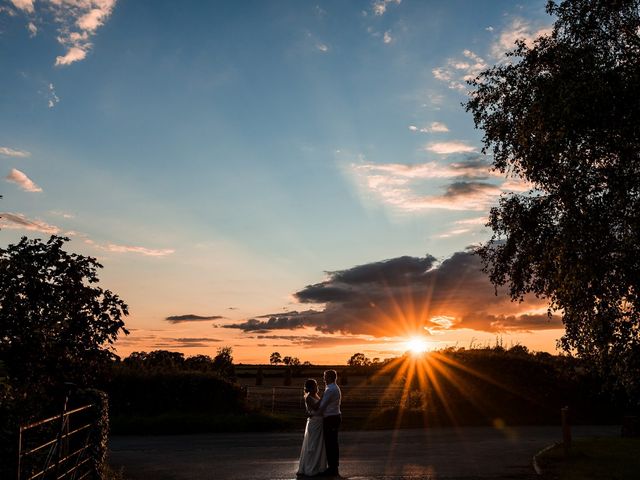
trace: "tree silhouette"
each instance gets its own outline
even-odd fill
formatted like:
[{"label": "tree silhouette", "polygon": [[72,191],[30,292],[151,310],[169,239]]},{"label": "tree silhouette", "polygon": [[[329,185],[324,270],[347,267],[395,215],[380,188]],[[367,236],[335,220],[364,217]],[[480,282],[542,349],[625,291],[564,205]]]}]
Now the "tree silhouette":
[{"label": "tree silhouette", "polygon": [[282,358],[280,353],[278,352],[273,352],[270,356],[270,364],[275,365],[279,365],[277,364],[282,363]]},{"label": "tree silhouette", "polygon": [[235,381],[235,368],[233,364],[232,347],[225,346],[227,347],[221,347],[217,350],[217,354],[213,360],[213,368],[221,377],[231,381]]},{"label": "tree silhouette", "polygon": [[352,367],[361,367],[368,366],[372,363],[371,362],[363,353],[354,353],[347,362],[348,365]]},{"label": "tree silhouette", "polygon": [[63,248],[68,238],[53,236],[45,243],[38,239],[30,240],[24,237],[16,244],[0,249],[0,359],[5,363],[10,383],[32,391],[37,386],[44,388],[70,381],[82,385],[90,384],[100,375],[104,366],[116,357],[112,347],[120,332],[128,334],[122,318],[128,314],[127,305],[114,293],[96,286],[98,282],[97,270],[102,267],[95,258],[67,253]]},{"label": "tree silhouette", "polygon": [[636,0],[601,1],[587,0],[568,0],[558,4],[549,1],[546,12],[557,16],[552,35],[538,39],[531,47],[520,41],[507,62],[486,70],[471,84],[474,90],[465,108],[472,112],[476,126],[484,131],[484,150],[493,153],[494,169],[530,182],[529,192],[505,194],[491,211],[488,224],[493,230],[492,239],[478,250],[494,285],[508,285],[513,300],[521,299],[528,292],[548,299],[552,311],[561,312],[566,330],[560,345],[567,351],[576,353],[639,398],[640,380],[640,191],[640,2]]}]

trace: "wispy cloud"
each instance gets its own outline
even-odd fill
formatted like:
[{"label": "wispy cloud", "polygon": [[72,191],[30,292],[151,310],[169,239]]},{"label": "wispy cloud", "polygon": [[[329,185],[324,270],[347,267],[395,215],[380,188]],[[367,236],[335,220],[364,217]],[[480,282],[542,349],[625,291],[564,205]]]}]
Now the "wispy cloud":
[{"label": "wispy cloud", "polygon": [[375,16],[381,16],[385,14],[389,4],[393,5],[394,4],[399,5],[401,2],[401,0],[375,0],[372,5],[372,10]]},{"label": "wispy cloud", "polygon": [[466,143],[462,141],[454,140],[455,141],[437,142],[430,143],[425,146],[425,150],[430,151],[434,153],[446,155],[447,154],[468,153],[475,152],[477,149],[473,146]]},{"label": "wispy cloud", "polygon": [[444,123],[438,122],[431,122],[429,126],[422,127],[418,127],[414,125],[409,125],[409,130],[414,132],[427,133],[444,133],[449,132],[449,128]]},{"label": "wispy cloud", "polygon": [[14,183],[21,187],[24,190],[30,192],[41,192],[43,188],[41,188],[36,184],[25,174],[21,171],[13,168],[9,174],[5,177],[7,181]]},{"label": "wispy cloud", "polygon": [[[529,190],[532,186],[513,179],[504,179],[503,175],[491,169],[489,161],[479,154],[463,154],[464,160],[453,162],[429,162],[421,164],[401,164],[395,163],[385,164],[359,163],[351,164],[351,172],[363,195],[373,193],[376,199],[401,211],[412,212],[430,211],[434,209],[480,211],[488,209],[503,192],[523,192]],[[470,227],[469,223],[458,225],[455,230]],[[427,195],[423,192],[435,192]]]},{"label": "wispy cloud", "polygon": [[391,31],[389,30],[387,31],[385,31],[383,37],[383,41],[385,44],[389,44],[393,41],[393,37],[391,35]]},{"label": "wispy cloud", "polygon": [[133,246],[121,245],[112,243],[108,243],[108,244],[104,246],[96,245],[100,248],[107,251],[115,253],[131,253],[145,255],[143,256],[160,257],[167,256],[175,253],[175,249],[152,249],[144,247],[137,246]]},{"label": "wispy cloud", "polygon": [[217,315],[203,316],[192,314],[184,314],[182,315],[174,315],[166,317],[165,320],[169,322],[174,324],[178,323],[191,322],[198,322],[216,320],[225,318],[223,316]]},{"label": "wispy cloud", "polygon": [[316,49],[324,53],[325,53],[329,51],[329,47],[326,44],[322,43],[317,43],[316,45]]},{"label": "wispy cloud", "polygon": [[464,91],[467,89],[465,82],[474,78],[482,71],[489,67],[482,57],[470,50],[466,49],[462,51],[462,58],[449,58],[444,66],[432,69],[432,73],[435,78],[446,83],[450,89]]},{"label": "wispy cloud", "polygon": [[41,232],[50,235],[57,234],[61,231],[57,226],[51,225],[41,220],[35,219],[28,219],[25,215],[18,213],[2,212],[0,215],[0,224],[1,228],[12,229],[18,229]]},{"label": "wispy cloud", "polygon": [[29,22],[27,26],[27,31],[28,29],[30,38],[32,38],[36,36],[38,31],[38,29],[34,22]]},{"label": "wispy cloud", "polygon": [[8,147],[0,147],[0,155],[19,158],[25,158],[31,156],[30,152],[26,151],[13,149]]},{"label": "wispy cloud", "polygon": [[33,16],[37,19],[43,14],[50,14],[57,26],[57,42],[65,48],[65,53],[56,57],[55,66],[66,66],[85,58],[92,47],[91,39],[110,16],[116,4],[116,0],[53,0],[34,2],[34,0],[10,0],[14,7],[30,17],[27,26],[31,36],[36,36],[38,29]]},{"label": "wispy cloud", "polygon": [[56,94],[54,85],[51,83],[49,83],[48,90],[48,106],[49,108],[53,108],[54,106],[60,102],[60,98]]},{"label": "wispy cloud", "polygon": [[504,54],[514,48],[516,40],[522,40],[531,48],[535,39],[541,36],[546,36],[551,34],[552,30],[552,26],[539,26],[535,27],[528,21],[521,18],[514,18],[510,24],[498,35],[498,37],[491,47],[491,55],[497,59],[504,59]]}]

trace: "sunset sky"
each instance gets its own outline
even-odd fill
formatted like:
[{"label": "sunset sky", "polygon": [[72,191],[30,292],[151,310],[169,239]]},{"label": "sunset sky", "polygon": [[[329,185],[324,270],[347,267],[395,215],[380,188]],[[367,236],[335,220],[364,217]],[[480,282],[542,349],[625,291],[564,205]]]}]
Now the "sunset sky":
[{"label": "sunset sky", "polygon": [[478,0],[274,1],[0,0],[0,166],[2,170],[0,245],[17,242],[22,235],[44,238],[53,233],[71,237],[68,250],[97,257],[104,266],[101,285],[118,293],[130,305],[129,336],[117,342],[118,354],[161,349],[213,355],[220,346],[232,346],[236,362],[267,362],[272,351],[317,363],[344,363],[355,351],[381,359],[403,353],[408,336],[424,335],[432,348],[502,342],[553,352],[562,324],[546,317],[546,305],[538,300],[513,305],[505,295],[497,295],[466,247],[490,238],[484,226],[488,209],[503,192],[527,189],[521,182],[489,172],[491,157],[480,154],[482,136],[460,104],[466,99],[466,79],[502,60],[517,38],[531,39],[548,31],[553,20],[543,12],[546,1]]}]

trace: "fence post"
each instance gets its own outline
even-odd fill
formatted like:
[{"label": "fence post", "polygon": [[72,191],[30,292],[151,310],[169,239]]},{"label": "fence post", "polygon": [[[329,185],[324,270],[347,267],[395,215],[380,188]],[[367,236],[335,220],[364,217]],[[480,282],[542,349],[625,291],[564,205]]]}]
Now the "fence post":
[{"label": "fence post", "polygon": [[17,474],[17,480],[21,480],[21,473],[22,441],[22,426],[19,425],[18,449],[18,453]]},{"label": "fence post", "polygon": [[562,428],[563,448],[564,457],[568,457],[571,444],[571,432],[569,420],[569,408],[570,407],[566,406],[561,409]]}]

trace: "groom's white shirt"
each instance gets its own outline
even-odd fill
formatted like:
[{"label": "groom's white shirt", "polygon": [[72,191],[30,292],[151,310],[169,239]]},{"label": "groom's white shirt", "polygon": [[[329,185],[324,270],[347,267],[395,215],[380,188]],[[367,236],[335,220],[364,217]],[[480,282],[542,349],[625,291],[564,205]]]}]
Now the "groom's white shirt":
[{"label": "groom's white shirt", "polygon": [[318,410],[322,413],[324,417],[337,415],[341,415],[340,407],[341,403],[341,390],[335,382],[326,386],[324,393],[320,402]]}]

